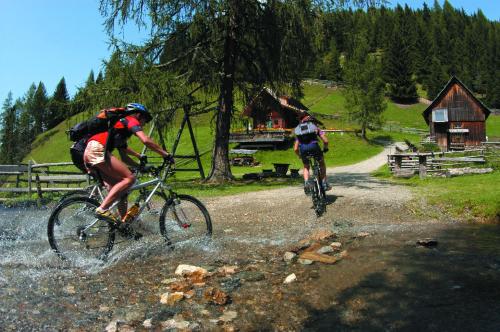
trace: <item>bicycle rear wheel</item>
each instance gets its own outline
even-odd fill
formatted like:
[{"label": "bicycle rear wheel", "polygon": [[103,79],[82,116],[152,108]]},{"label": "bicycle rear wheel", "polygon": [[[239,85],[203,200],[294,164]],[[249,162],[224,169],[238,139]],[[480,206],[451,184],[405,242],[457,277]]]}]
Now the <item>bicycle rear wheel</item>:
[{"label": "bicycle rear wheel", "polygon": [[318,162],[316,160],[313,166],[314,180],[314,186],[312,198],[313,201],[313,205],[315,212],[318,217],[322,215],[326,210],[326,193],[324,189],[320,175],[320,170]]},{"label": "bicycle rear wheel", "polygon": [[55,253],[62,259],[66,259],[75,262],[79,262],[90,259],[104,259],[111,250],[114,243],[115,233],[111,225],[105,221],[98,219],[94,216],[95,208],[100,205],[96,200],[83,196],[78,197],[70,197],[59,203],[49,217],[48,226],[48,238],[50,246]]},{"label": "bicycle rear wheel", "polygon": [[175,244],[190,243],[201,244],[212,236],[212,224],[210,216],[205,206],[197,199],[189,195],[184,195],[180,194],[173,199],[169,199],[162,212],[159,225],[161,233],[169,243],[177,243]]},{"label": "bicycle rear wheel", "polygon": [[322,215],[326,210],[326,197],[324,189],[319,178],[316,178],[314,182],[313,204],[315,212],[318,217]]}]

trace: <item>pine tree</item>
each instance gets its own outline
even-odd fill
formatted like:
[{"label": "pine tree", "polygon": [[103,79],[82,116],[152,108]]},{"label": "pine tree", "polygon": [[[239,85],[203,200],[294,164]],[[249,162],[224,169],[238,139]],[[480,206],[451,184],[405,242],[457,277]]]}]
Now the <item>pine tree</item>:
[{"label": "pine tree", "polygon": [[351,120],[360,125],[362,138],[367,139],[367,129],[379,129],[382,123],[382,114],[386,107],[384,96],[385,85],[381,77],[381,68],[380,63],[374,54],[369,54],[365,34],[362,33],[356,37],[356,43],[357,47],[347,61],[345,73],[345,79],[346,87],[344,91],[346,98],[346,107],[349,112]]},{"label": "pine tree", "polygon": [[431,61],[430,70],[432,74],[424,82],[424,87],[427,91],[427,95],[430,100],[432,100],[436,98],[438,94],[444,87],[449,78],[444,69],[442,64],[437,56],[433,56]]},{"label": "pine tree", "polygon": [[[290,89],[292,94],[299,95],[301,75],[306,67],[312,46],[310,33],[312,8],[310,2],[282,1],[245,1],[229,0],[213,2],[201,2],[203,6],[191,1],[159,1],[153,0],[142,2],[104,0],[101,4],[102,12],[108,16],[107,25],[111,33],[116,23],[123,23],[128,19],[139,21],[146,15],[158,18],[153,21],[153,30],[158,32],[147,50],[148,54],[162,54],[161,65],[174,71],[189,82],[195,82],[207,91],[218,91],[218,110],[215,116],[215,133],[209,181],[225,181],[233,178],[229,163],[229,134],[234,107],[235,90],[239,89],[245,98],[266,84],[277,90]],[[177,54],[171,44],[180,44],[179,37],[186,46]],[[172,31],[167,36],[164,31]]]},{"label": "pine tree", "polygon": [[25,155],[31,150],[31,144],[34,139],[33,130],[33,118],[31,113],[28,109],[24,108],[24,104],[20,100],[17,104],[17,108],[19,111],[19,117],[17,129],[19,147],[17,160],[22,160]]},{"label": "pine tree", "polygon": [[35,136],[41,133],[46,130],[47,126],[48,114],[48,99],[45,88],[44,84],[40,82],[36,90],[35,94],[33,98],[33,103],[31,111],[33,112],[34,124],[34,134]]},{"label": "pine tree", "polygon": [[500,26],[497,30],[491,29],[489,32],[489,43],[488,41],[489,48],[488,67],[491,68],[486,89],[486,96],[485,100],[488,106],[494,108],[500,108]]},{"label": "pine tree", "polygon": [[104,79],[102,71],[99,71],[99,72],[95,81],[96,84],[98,85],[103,82]]},{"label": "pine tree", "polygon": [[47,128],[49,129],[55,127],[59,123],[65,119],[69,114],[68,107],[69,109],[69,97],[64,77],[63,76],[56,87],[56,88],[52,97],[49,102],[48,107],[48,111]]},{"label": "pine tree", "polygon": [[434,49],[430,36],[428,24],[430,19],[425,17],[429,14],[424,11],[421,17],[419,17],[417,25],[417,36],[415,48],[415,60],[414,64],[416,80],[417,82],[422,83],[427,80],[432,73],[429,69],[432,59],[432,55],[431,50]]},{"label": "pine tree", "polygon": [[342,81],[342,68],[340,62],[340,54],[337,49],[333,41],[330,46],[330,50],[325,57],[326,69],[325,71],[327,79],[331,80],[335,82],[339,82]]},{"label": "pine tree", "polygon": [[13,104],[12,92],[9,92],[7,97],[3,104],[2,108],[3,112],[2,120],[0,156],[0,162],[8,164],[16,163],[17,148],[18,146],[16,130],[16,109]]},{"label": "pine tree", "polygon": [[391,36],[391,42],[384,55],[384,73],[385,79],[389,86],[389,94],[392,99],[402,102],[412,102],[416,100],[418,96],[412,73],[413,65],[411,54],[412,47],[410,37],[409,27],[405,19],[403,9],[398,5],[396,12],[397,18]]}]

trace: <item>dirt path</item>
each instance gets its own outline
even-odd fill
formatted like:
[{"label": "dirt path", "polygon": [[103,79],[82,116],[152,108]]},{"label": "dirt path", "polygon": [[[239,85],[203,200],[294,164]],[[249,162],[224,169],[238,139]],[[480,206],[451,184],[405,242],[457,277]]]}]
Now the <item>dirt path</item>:
[{"label": "dirt path", "polygon": [[[363,222],[377,222],[376,214],[381,213],[387,216],[389,212],[398,214],[405,213],[400,210],[412,197],[411,192],[405,187],[371,177],[370,173],[383,165],[387,159],[388,147],[381,153],[369,159],[354,165],[330,168],[326,172],[333,189],[328,192],[329,203],[326,214],[317,220],[311,208],[310,198],[305,196],[301,185],[273,190],[244,193],[237,195],[213,198],[205,201],[215,220],[214,225],[220,229],[232,228],[250,231],[245,225],[252,225],[262,233],[253,235],[261,237],[273,237],[280,226],[286,229],[302,229],[306,223],[306,227],[313,227],[322,223],[327,224],[334,219],[350,219],[354,217]],[[371,207],[369,213],[363,208],[367,206]]]}]

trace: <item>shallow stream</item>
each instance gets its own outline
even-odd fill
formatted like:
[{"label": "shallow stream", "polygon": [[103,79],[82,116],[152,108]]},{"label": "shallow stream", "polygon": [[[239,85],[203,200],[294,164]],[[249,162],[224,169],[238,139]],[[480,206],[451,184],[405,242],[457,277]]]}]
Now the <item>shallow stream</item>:
[{"label": "shallow stream", "polygon": [[[214,236],[211,242],[187,241],[170,250],[157,235],[149,235],[139,241],[123,241],[114,248],[107,262],[96,260],[81,261],[69,265],[61,261],[48,247],[46,226],[50,209],[20,209],[0,208],[0,330],[17,331],[104,330],[108,328],[120,330],[161,330],[170,328],[173,321],[190,330],[350,330],[368,331],[391,330],[450,330],[499,331],[500,325],[500,227],[493,225],[473,225],[449,221],[433,221],[418,217],[406,218],[403,222],[393,214],[370,212],[368,206],[355,208],[366,211],[372,218],[356,216],[349,211],[349,204],[330,205],[327,215],[317,220],[309,214],[305,217],[294,213],[293,203],[281,219],[251,215],[245,210],[230,210],[214,213]],[[323,243],[341,242],[348,255],[336,264],[330,265],[316,262],[310,265],[284,262],[283,254],[317,229],[330,230],[338,236]],[[195,288],[194,296],[172,305],[160,304],[160,296],[170,290],[164,280],[175,277],[174,272],[179,263],[201,266],[215,273],[202,286]],[[231,300],[221,305],[207,301],[203,294],[210,287],[221,289]],[[437,240],[437,245],[429,247],[416,245],[416,240],[430,238]],[[236,266],[236,273],[223,275],[215,272],[223,266]],[[298,280],[284,285],[284,279],[293,272]]]}]

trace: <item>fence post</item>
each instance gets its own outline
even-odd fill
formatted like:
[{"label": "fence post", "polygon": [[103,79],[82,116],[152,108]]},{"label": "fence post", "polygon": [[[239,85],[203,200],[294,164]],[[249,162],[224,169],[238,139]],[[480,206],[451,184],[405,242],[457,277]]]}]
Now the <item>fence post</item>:
[{"label": "fence post", "polygon": [[396,173],[400,171],[402,163],[402,156],[398,155],[394,155],[395,165],[395,167]]},{"label": "fence post", "polygon": [[37,194],[39,198],[40,201],[43,198],[42,193],[41,183],[40,182],[39,176],[37,173],[36,178],[36,184]]},{"label": "fence post", "polygon": [[28,162],[28,192],[29,198],[31,198],[32,190],[32,163],[31,158]]},{"label": "fence post", "polygon": [[424,179],[426,177],[427,173],[426,166],[426,162],[427,156],[425,155],[419,155],[419,175],[420,179]]}]

